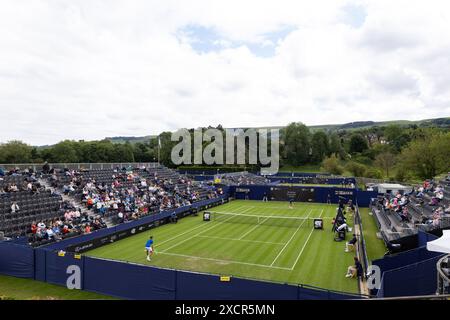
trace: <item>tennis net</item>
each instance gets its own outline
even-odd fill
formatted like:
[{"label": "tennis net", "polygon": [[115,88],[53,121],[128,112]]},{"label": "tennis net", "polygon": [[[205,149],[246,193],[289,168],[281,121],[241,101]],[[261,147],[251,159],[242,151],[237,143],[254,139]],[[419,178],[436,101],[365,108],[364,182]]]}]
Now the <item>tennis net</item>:
[{"label": "tennis net", "polygon": [[214,221],[226,223],[248,224],[259,225],[277,226],[284,227],[293,227],[297,228],[302,227],[313,227],[315,219],[322,219],[320,218],[303,217],[281,216],[274,216],[251,214],[245,214],[211,211],[211,220]]}]

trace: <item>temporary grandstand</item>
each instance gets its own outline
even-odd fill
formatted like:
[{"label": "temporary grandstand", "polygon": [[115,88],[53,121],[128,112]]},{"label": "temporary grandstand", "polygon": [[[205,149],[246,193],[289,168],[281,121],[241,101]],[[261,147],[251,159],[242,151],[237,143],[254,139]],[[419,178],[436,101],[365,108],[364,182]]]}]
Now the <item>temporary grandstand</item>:
[{"label": "temporary grandstand", "polygon": [[[375,198],[371,205],[371,210],[377,222],[378,227],[380,231],[380,235],[385,241],[387,246],[395,251],[399,250],[403,251],[415,247],[415,237],[420,230],[425,232],[438,233],[442,230],[450,227],[450,196],[449,187],[445,180],[434,183],[429,189],[425,190],[420,186],[415,187],[411,192],[383,194],[379,194],[376,200]],[[434,194],[438,187],[443,197],[438,202],[433,203]],[[396,206],[392,203],[398,199]]]}]

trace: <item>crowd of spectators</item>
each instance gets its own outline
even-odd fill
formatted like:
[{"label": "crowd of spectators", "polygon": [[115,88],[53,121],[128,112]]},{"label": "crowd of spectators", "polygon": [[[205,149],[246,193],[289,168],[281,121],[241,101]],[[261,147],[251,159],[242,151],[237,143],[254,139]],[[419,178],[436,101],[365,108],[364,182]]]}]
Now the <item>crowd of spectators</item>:
[{"label": "crowd of spectators", "polygon": [[[393,196],[389,194],[386,194],[383,199],[383,207],[385,212],[398,214],[402,222],[412,222],[415,224],[424,224],[434,228],[439,228],[441,224],[442,218],[450,216],[450,204],[445,200],[444,187],[442,184],[434,182],[433,180],[426,180],[421,185],[414,187],[410,193],[398,193]],[[413,219],[413,217],[409,211],[410,207],[415,208],[419,208],[421,207],[429,211],[422,211],[420,218]]]},{"label": "crowd of spectators", "polygon": [[31,235],[29,239],[33,242],[45,240],[60,240],[65,237],[75,235],[88,234],[94,231],[107,227],[105,223],[101,217],[94,217],[90,216],[86,213],[83,213],[78,209],[73,211],[69,210],[65,212],[63,217],[57,217],[48,221],[33,222],[30,231]]},{"label": "crowd of spectators", "polygon": [[424,207],[428,206],[432,208],[431,215],[423,216],[422,223],[430,225],[436,228],[440,226],[440,222],[442,218],[450,215],[450,203],[445,204],[444,186],[443,185],[432,180],[425,180],[422,184],[418,186],[413,189],[412,194],[416,200],[415,207]]},{"label": "crowd of spectators", "polygon": [[222,183],[230,185],[257,185],[266,184],[270,183],[270,180],[262,176],[259,176],[251,173],[245,172],[241,172],[243,173],[236,173],[226,174],[222,175],[221,180]]},{"label": "crowd of spectators", "polygon": [[[85,178],[82,171],[65,170],[64,175],[69,178],[62,187],[64,193],[69,194],[81,192],[81,201],[91,210],[103,217],[116,217],[114,222],[121,223],[138,219],[149,214],[190,205],[197,201],[202,200],[202,196],[208,198],[216,198],[219,194],[217,190],[209,190],[206,195],[199,192],[202,188],[193,185],[193,181],[183,176],[178,175],[169,178],[159,176],[157,172],[145,169],[136,170],[115,168],[112,172],[110,178],[105,181],[97,181],[95,177]],[[51,178],[53,184],[58,185],[58,175],[54,172]]]},{"label": "crowd of spectators", "polygon": [[[100,216],[89,216],[85,211],[84,213],[72,203],[66,202],[61,200],[56,210],[53,215],[49,212],[48,214],[34,214],[33,209],[21,210],[22,204],[26,204],[32,202],[39,204],[44,198],[39,199],[32,196],[36,194],[43,193],[43,197],[52,196],[58,196],[58,192],[50,192],[38,181],[42,176],[42,172],[36,172],[31,168],[22,170],[16,169],[6,171],[0,168],[0,197],[5,203],[9,203],[5,214],[13,214],[13,216],[7,220],[13,223],[20,223],[24,218],[33,217],[39,218],[43,216],[47,219],[37,219],[30,224],[27,232],[21,235],[28,235],[31,242],[36,242],[44,240],[58,240],[71,235],[89,233],[107,226]],[[0,230],[5,229],[6,225],[0,224]],[[16,193],[19,197],[13,197]]]},{"label": "crowd of spectators", "polygon": [[403,222],[410,222],[411,216],[409,213],[408,205],[410,202],[409,195],[405,194],[398,193],[393,197],[389,194],[385,194],[383,201],[383,205],[385,212],[392,212],[399,215],[399,216]]}]

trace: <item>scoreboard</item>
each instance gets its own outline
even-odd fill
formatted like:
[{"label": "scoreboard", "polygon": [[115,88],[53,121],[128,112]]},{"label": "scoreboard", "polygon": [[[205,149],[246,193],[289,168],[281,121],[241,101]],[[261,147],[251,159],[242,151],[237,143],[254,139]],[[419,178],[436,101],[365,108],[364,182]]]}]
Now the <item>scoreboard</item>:
[{"label": "scoreboard", "polygon": [[315,196],[314,188],[306,188],[308,187],[302,188],[296,187],[294,188],[286,186],[281,186],[279,187],[270,187],[270,193],[269,198],[274,201],[286,201],[291,200],[298,202],[314,202]]}]

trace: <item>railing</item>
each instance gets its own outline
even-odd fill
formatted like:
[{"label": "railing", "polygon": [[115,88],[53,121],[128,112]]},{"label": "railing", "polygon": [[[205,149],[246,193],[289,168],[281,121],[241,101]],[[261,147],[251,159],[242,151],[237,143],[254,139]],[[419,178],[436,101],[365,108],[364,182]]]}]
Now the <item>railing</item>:
[{"label": "railing", "polygon": [[[139,163],[135,162],[116,162],[112,163],[47,163],[52,168],[64,169],[65,168],[76,170],[84,169],[88,170],[103,169],[113,169],[117,167],[121,168],[130,166],[134,168],[139,167],[147,167],[154,168],[159,166],[159,164],[155,162],[143,162]],[[26,163],[24,164],[0,164],[0,167],[9,170],[14,169],[18,169],[22,170],[31,168],[35,171],[42,170],[44,163]]]},{"label": "railing", "polygon": [[[450,298],[450,259],[450,255],[447,255],[439,260],[437,263],[437,294],[447,294]],[[444,269],[445,269],[449,270],[449,271],[445,272]]]},{"label": "railing", "polygon": [[366,244],[363,229],[362,219],[361,218],[358,205],[356,205],[356,211],[354,219],[354,225],[358,225],[359,226],[359,230],[360,236],[358,240],[358,246],[359,250],[365,269],[365,275],[367,271],[370,264],[367,253]]},{"label": "railing", "polygon": [[366,301],[378,301],[382,300],[386,301],[393,300],[450,300],[450,294],[445,294],[441,295],[435,295],[415,296],[410,296],[398,297],[378,298],[369,299]]}]

